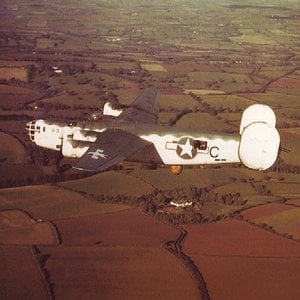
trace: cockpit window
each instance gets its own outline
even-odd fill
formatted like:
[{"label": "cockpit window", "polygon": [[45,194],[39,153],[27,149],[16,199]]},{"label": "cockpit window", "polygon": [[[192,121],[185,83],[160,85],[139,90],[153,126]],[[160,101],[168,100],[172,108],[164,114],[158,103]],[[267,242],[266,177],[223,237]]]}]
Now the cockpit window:
[{"label": "cockpit window", "polygon": [[195,140],[194,139],[193,145],[194,149],[202,150],[206,150],[207,148],[207,141]]}]

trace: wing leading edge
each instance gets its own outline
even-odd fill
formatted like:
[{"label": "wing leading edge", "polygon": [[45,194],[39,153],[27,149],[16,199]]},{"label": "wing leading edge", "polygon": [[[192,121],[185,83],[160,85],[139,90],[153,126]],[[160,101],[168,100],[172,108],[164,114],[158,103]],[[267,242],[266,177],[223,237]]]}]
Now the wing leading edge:
[{"label": "wing leading edge", "polygon": [[120,118],[125,121],[133,122],[150,123],[154,124],[157,123],[159,110],[159,91],[154,89],[146,89],[134,100],[130,107],[125,111],[121,113]]},{"label": "wing leading edge", "polygon": [[145,147],[152,144],[128,132],[118,129],[109,129],[99,134],[97,139],[89,148],[85,153],[77,162],[74,166],[74,168],[82,170],[91,171],[102,171],[122,161]]}]

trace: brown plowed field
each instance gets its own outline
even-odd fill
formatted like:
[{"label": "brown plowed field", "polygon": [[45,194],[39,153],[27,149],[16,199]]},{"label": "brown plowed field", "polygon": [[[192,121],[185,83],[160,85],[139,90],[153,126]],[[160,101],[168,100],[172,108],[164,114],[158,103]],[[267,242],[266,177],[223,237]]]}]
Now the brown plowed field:
[{"label": "brown plowed field", "polygon": [[200,270],[205,279],[211,298],[215,300],[262,299],[284,300],[287,299],[298,299],[300,292],[299,282],[300,278],[300,244],[291,240],[286,239],[241,221],[233,220],[209,224],[197,225],[189,225],[185,226],[188,233],[184,245],[183,249],[194,261]]},{"label": "brown plowed field", "polygon": [[48,245],[54,245],[59,243],[56,233],[56,231],[52,224],[47,222],[36,222],[35,220],[31,219],[29,215],[21,211],[14,210],[10,210],[6,211],[0,211],[0,244],[25,245],[39,244]]},{"label": "brown plowed field", "polygon": [[291,78],[287,77],[283,77],[272,83],[270,86],[276,88],[299,88],[300,86],[300,80],[298,79]]},{"label": "brown plowed field", "polygon": [[290,206],[283,204],[273,203],[271,204],[265,205],[252,208],[246,210],[242,212],[242,216],[248,220],[252,220],[263,217],[271,215],[287,210],[294,208]]},{"label": "brown plowed field", "polygon": [[45,266],[50,274],[50,280],[54,287],[55,299],[121,299],[188,299],[200,299],[195,283],[191,275],[187,271],[184,266],[177,261],[175,257],[171,255],[165,250],[161,248],[139,248],[117,247],[62,247],[42,247],[41,249],[44,254],[51,254]]},{"label": "brown plowed field", "polygon": [[98,243],[104,246],[108,246],[143,247],[159,247],[163,245],[163,243],[169,240],[174,240],[179,234],[179,232],[171,226],[158,221],[151,217],[142,213],[136,209],[128,209],[116,213],[112,213],[61,220],[56,221],[55,223],[61,235],[62,243],[66,245],[91,245]]},{"label": "brown plowed field", "polygon": [[0,132],[0,141],[1,139],[0,148],[0,160],[5,160],[5,163],[24,163],[25,157],[26,155],[26,151],[23,145],[14,137],[10,135]]},{"label": "brown plowed field", "polygon": [[193,260],[200,269],[204,277],[209,290],[210,296],[212,300],[253,300],[258,299],[269,300],[298,300],[300,293],[299,281],[300,277],[299,271],[300,269],[300,258],[287,259],[283,258],[267,258],[245,257],[224,257],[200,255],[194,255]]},{"label": "brown plowed field", "polygon": [[22,105],[35,99],[41,96],[41,94],[34,90],[20,87],[5,85],[7,84],[1,84],[0,87],[0,100],[1,106],[6,108],[15,109]]},{"label": "brown plowed field", "polygon": [[300,199],[290,199],[292,200],[288,200],[287,203],[290,204],[298,206],[300,206]]},{"label": "brown plowed field", "polygon": [[41,271],[39,269],[37,261],[32,252],[31,247],[18,246],[0,246],[0,299],[28,299],[35,300],[50,299],[48,291],[44,282]]}]

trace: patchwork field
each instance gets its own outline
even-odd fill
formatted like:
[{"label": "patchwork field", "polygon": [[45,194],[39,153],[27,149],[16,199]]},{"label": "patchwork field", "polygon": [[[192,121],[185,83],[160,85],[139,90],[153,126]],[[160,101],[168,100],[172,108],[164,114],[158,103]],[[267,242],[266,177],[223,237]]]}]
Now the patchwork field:
[{"label": "patchwork field", "polygon": [[283,204],[271,204],[267,205],[256,207],[242,212],[242,216],[247,219],[257,224],[266,224],[272,228],[276,233],[283,234],[290,236],[294,239],[300,240],[300,208],[289,205]]},{"label": "patchwork field", "polygon": [[299,255],[300,247],[299,243],[276,236],[270,233],[258,228],[236,220],[233,220],[204,225],[186,225],[185,227],[188,232],[188,236],[184,244],[184,251],[190,255],[193,260],[202,272],[209,290],[211,298],[216,300],[233,299],[294,299],[296,300],[300,291],[298,286],[300,261]]},{"label": "patchwork field", "polygon": [[[0,139],[0,239],[0,299],[198,299],[227,300],[287,300],[298,300],[300,293],[299,203],[300,129],[299,12],[299,1],[277,0],[246,0],[241,3],[215,0],[179,1],[73,1],[47,3],[35,0],[20,1],[4,0],[0,2]],[[180,176],[173,176],[167,167],[125,162],[122,169],[89,176],[68,168],[74,161],[59,158],[49,151],[34,146],[26,136],[25,123],[32,119],[44,119],[63,122],[101,119],[104,102],[110,101],[117,107],[130,105],[142,90],[150,87],[161,91],[159,122],[182,129],[195,128],[202,132],[211,131],[237,133],[242,112],[248,106],[255,103],[268,104],[275,110],[283,150],[273,169],[262,172],[250,170],[240,165],[186,167]],[[170,206],[170,199],[183,203],[192,200],[194,204],[185,208]],[[149,216],[130,206],[112,202],[136,205]]]}]

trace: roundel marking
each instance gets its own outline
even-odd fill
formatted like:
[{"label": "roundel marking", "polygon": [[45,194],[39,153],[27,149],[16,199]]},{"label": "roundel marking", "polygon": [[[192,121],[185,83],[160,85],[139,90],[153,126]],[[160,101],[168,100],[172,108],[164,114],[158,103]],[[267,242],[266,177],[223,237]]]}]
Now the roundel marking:
[{"label": "roundel marking", "polygon": [[185,138],[181,138],[177,143],[176,152],[179,157],[183,159],[193,159],[197,154],[197,149],[194,148],[193,144],[194,140],[193,139],[188,137],[183,137]]}]

